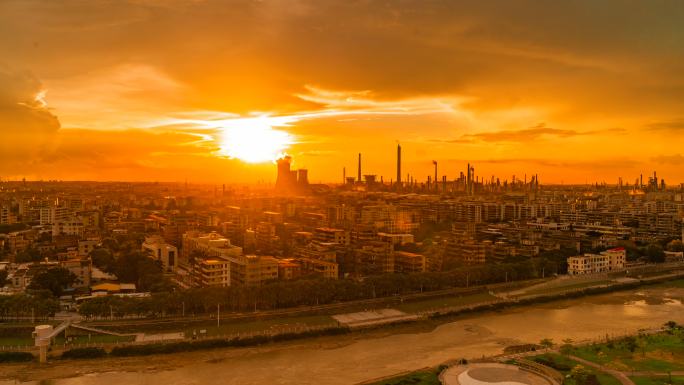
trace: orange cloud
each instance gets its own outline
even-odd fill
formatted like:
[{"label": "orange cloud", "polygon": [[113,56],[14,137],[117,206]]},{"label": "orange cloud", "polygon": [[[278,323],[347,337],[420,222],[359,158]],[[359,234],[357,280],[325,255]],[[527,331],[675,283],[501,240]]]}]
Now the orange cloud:
[{"label": "orange cloud", "polygon": [[[482,172],[512,175],[514,168],[545,172],[544,181],[610,177],[659,166],[684,181],[684,172],[662,158],[684,145],[681,129],[681,102],[684,98],[682,29],[683,9],[664,3],[609,0],[601,2],[477,1],[445,2],[404,1],[399,3],[296,0],[292,1],[199,1],[174,1],[84,2],[0,1],[0,49],[2,60],[16,70],[0,83],[0,145],[5,157],[0,172],[47,177],[125,179],[166,178],[173,180],[184,172],[209,181],[229,172],[236,181],[272,180],[271,165],[247,165],[226,158],[226,130],[236,123],[267,117],[267,126],[293,136],[289,149],[298,165],[310,166],[312,180],[336,181],[343,166],[353,167],[356,152],[364,152],[369,172],[392,176],[394,141],[403,142],[408,171],[420,176],[430,173],[429,158],[482,160]],[[455,163],[444,171],[456,176],[460,166]],[[484,163],[487,159],[519,161]],[[45,89],[47,97],[35,99]]]}]

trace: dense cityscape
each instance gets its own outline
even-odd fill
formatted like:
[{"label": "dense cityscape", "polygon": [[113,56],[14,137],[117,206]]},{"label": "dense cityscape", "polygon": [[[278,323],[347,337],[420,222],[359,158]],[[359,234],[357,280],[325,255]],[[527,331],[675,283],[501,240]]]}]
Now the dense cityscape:
[{"label": "dense cityscape", "polygon": [[[0,183],[0,210],[3,292],[20,294],[45,289],[59,299],[59,310],[77,310],[87,316],[109,316],[110,308],[93,304],[109,302],[108,294],[143,302],[150,293],[177,292],[191,288],[268,286],[278,282],[345,280],[360,285],[389,274],[398,275],[370,294],[363,290],[352,293],[321,293],[318,286],[300,287],[299,298],[262,298],[232,305],[237,310],[252,307],[256,310],[389,295],[417,289],[400,277],[421,276],[421,290],[490,282],[498,280],[515,280],[559,274],[577,275],[622,270],[645,264],[683,261],[682,220],[684,213],[684,189],[680,186],[670,188],[653,173],[644,183],[642,175],[631,185],[545,186],[536,177],[505,180],[479,177],[470,163],[454,180],[436,173],[421,181],[409,176],[401,180],[401,147],[397,148],[397,182],[386,182],[362,171],[362,159],[359,153],[357,177],[345,177],[343,185],[314,185],[307,182],[307,170],[290,170],[290,157],[278,159],[276,184],[273,188],[255,189],[178,183],[18,182]],[[6,315],[27,316],[36,309],[3,298],[1,312]],[[473,269],[471,282],[440,283],[442,274]],[[169,302],[163,311],[176,312],[176,302]],[[192,311],[210,312],[211,305],[205,305]],[[55,314],[51,306],[38,315]],[[130,315],[117,308],[118,316]]]}]

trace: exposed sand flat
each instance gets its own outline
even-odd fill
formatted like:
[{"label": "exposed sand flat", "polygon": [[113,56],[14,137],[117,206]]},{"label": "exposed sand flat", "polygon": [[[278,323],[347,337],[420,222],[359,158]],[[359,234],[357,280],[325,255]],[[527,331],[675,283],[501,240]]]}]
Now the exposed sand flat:
[{"label": "exposed sand flat", "polygon": [[333,316],[333,318],[342,324],[352,328],[372,326],[401,321],[415,320],[419,318],[419,316],[412,314],[408,314],[395,309],[380,309],[370,311],[351,313],[341,314]]}]

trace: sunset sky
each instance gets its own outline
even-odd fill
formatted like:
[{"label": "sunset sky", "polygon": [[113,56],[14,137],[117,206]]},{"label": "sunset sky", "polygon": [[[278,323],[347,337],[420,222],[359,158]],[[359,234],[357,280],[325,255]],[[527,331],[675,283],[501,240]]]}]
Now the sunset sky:
[{"label": "sunset sky", "polygon": [[676,0],[494,1],[336,1],[316,0],[206,1],[198,0],[60,1],[0,0],[0,179],[131,180],[211,182],[217,183],[275,181],[274,156],[286,153],[293,157],[295,167],[309,168],[310,181],[342,181],[342,166],[355,175],[357,152],[364,153],[364,172],[393,178],[396,142],[403,144],[404,170],[422,180],[432,173],[432,159],[439,161],[440,173],[454,179],[469,161],[475,164],[476,174],[487,178],[538,173],[542,183],[616,182],[619,175],[631,184],[639,174],[657,172],[671,184],[684,182],[684,2]]}]

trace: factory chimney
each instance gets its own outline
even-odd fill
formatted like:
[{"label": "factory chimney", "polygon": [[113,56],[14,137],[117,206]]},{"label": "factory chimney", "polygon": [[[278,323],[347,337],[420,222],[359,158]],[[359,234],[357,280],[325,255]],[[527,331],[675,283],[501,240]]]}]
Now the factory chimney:
[{"label": "factory chimney", "polygon": [[358,156],[358,170],[357,181],[360,182],[361,182],[362,179],[361,174],[362,174],[361,169],[361,153],[359,153]]},{"label": "factory chimney", "polygon": [[432,162],[434,166],[434,175],[435,187],[437,187],[438,175],[438,166],[437,161],[433,160]]},{"label": "factory chimney", "polygon": [[397,175],[396,178],[397,184],[400,188],[401,186],[401,147],[399,143],[397,146],[397,162],[396,171]]}]

